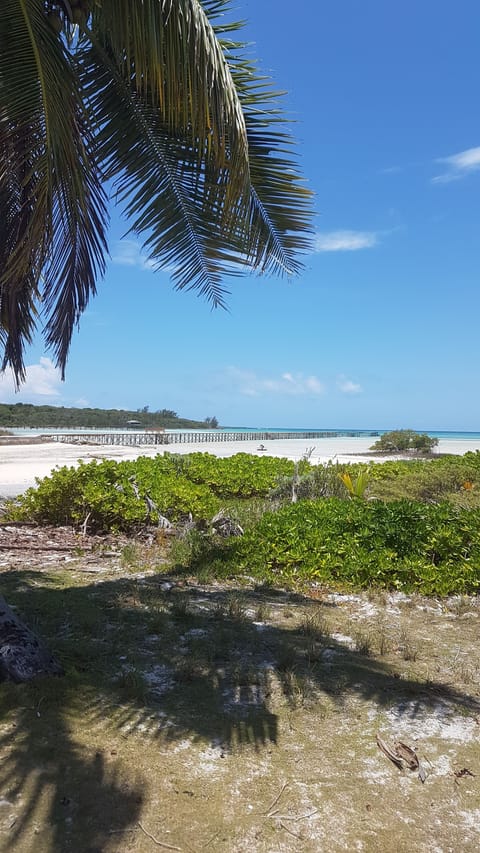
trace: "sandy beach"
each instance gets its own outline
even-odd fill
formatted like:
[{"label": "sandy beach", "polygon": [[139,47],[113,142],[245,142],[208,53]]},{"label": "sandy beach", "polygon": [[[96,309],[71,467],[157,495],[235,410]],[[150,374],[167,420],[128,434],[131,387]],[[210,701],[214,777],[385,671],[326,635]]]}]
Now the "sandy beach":
[{"label": "sandy beach", "polygon": [[[335,438],[322,438],[311,442],[300,439],[272,440],[264,443],[266,450],[260,450],[258,440],[221,442],[209,444],[201,443],[178,444],[162,449],[155,447],[133,447],[87,445],[61,444],[56,442],[26,445],[5,445],[0,448],[0,497],[12,497],[35,485],[35,479],[49,475],[56,467],[76,465],[80,459],[87,462],[93,459],[134,459],[140,456],[153,456],[160,452],[173,452],[177,453],[208,452],[220,457],[226,457],[240,452],[289,458],[295,461],[302,458],[306,452],[313,448],[310,459],[313,464],[323,464],[331,460],[342,462],[354,462],[371,461],[372,457],[366,455],[374,439],[370,437],[339,437]],[[439,442],[437,452],[462,455],[468,451],[480,450],[480,439],[446,439]]]}]

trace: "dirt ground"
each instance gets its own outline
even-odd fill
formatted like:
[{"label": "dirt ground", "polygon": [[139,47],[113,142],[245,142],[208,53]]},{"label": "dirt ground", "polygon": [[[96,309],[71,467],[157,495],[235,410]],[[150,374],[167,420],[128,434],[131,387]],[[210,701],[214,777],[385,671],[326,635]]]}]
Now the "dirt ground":
[{"label": "dirt ground", "polygon": [[[165,551],[159,544],[78,536],[74,531],[0,525],[0,582],[3,595],[47,642],[65,667],[66,676],[25,685],[0,684],[0,849],[14,853],[144,853],[155,850],[273,853],[309,851],[411,851],[453,853],[480,849],[480,714],[479,599],[458,597],[444,601],[380,592],[345,595],[319,587],[296,593],[253,585],[250,580],[204,585],[189,576],[166,574]],[[390,759],[377,743],[377,735],[392,753]]]}]

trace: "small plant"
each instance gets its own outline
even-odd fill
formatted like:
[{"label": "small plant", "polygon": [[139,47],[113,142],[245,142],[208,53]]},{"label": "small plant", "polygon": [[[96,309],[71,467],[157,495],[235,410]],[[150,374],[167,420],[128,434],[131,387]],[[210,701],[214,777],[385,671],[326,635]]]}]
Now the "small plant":
[{"label": "small plant", "polygon": [[402,656],[405,661],[410,661],[415,662],[418,658],[420,651],[420,647],[408,633],[406,630],[402,630],[400,636],[399,648],[401,649]]},{"label": "small plant", "polygon": [[349,473],[345,472],[338,475],[340,478],[348,492],[350,498],[358,498],[360,499],[365,498],[366,491],[368,487],[370,479],[368,469],[362,469],[354,480]]},{"label": "small plant", "polygon": [[176,678],[179,683],[190,683],[203,675],[205,668],[205,662],[200,659],[197,655],[193,654],[184,657],[180,660],[176,668]]},{"label": "small plant", "polygon": [[244,621],[247,617],[247,608],[244,596],[233,592],[227,599],[226,606],[226,613],[230,619],[238,621]]},{"label": "small plant", "polygon": [[282,614],[284,619],[293,619],[295,616],[295,611],[290,607],[285,607]]},{"label": "small plant", "polygon": [[148,691],[148,686],[143,674],[135,666],[123,669],[118,679],[118,684],[123,690],[127,698],[144,702]]},{"label": "small plant", "polygon": [[415,662],[419,655],[419,647],[414,643],[406,642],[403,647],[403,657],[405,661],[410,661]]},{"label": "small plant", "polygon": [[366,656],[370,655],[372,651],[373,642],[372,641],[372,635],[370,631],[366,631],[362,629],[359,629],[354,632],[354,646],[356,651],[360,654]]},{"label": "small plant", "polygon": [[454,596],[449,603],[449,609],[458,616],[462,616],[468,613],[471,613],[473,609],[472,600],[469,596],[459,595],[461,596]]},{"label": "small plant", "polygon": [[169,625],[168,614],[163,610],[154,610],[151,614],[148,620],[148,632],[153,635],[160,634],[160,635],[164,634]]},{"label": "small plant", "polygon": [[387,630],[385,623],[381,622],[377,625],[375,631],[375,639],[378,652],[381,656],[388,654],[392,647],[392,642]]},{"label": "small plant", "polygon": [[133,571],[140,568],[141,558],[141,550],[137,543],[128,543],[123,547],[120,558],[122,567]]},{"label": "small plant", "polygon": [[380,606],[386,606],[388,602],[388,594],[387,590],[371,587],[367,589],[367,597],[369,602],[376,604]]},{"label": "small plant", "polygon": [[301,673],[294,669],[288,669],[283,672],[282,679],[282,684],[284,693],[292,708],[298,708],[303,706],[314,694],[312,682],[307,674]]},{"label": "small plant", "polygon": [[477,684],[479,677],[479,668],[464,662],[455,668],[455,673],[456,677],[465,685],[472,684]]},{"label": "small plant", "polygon": [[298,653],[294,646],[284,641],[278,648],[276,656],[276,668],[278,672],[283,673],[290,670],[293,670],[296,666],[298,662]]},{"label": "small plant", "polygon": [[178,619],[185,619],[191,615],[191,606],[189,598],[185,593],[176,593],[172,598],[170,609],[171,615]]},{"label": "small plant", "polygon": [[302,694],[300,681],[296,672],[294,669],[287,669],[282,672],[282,682],[283,690],[292,707],[298,707],[301,703]]},{"label": "small plant", "polygon": [[321,608],[316,608],[304,616],[299,625],[299,631],[308,637],[318,640],[322,640],[330,635],[330,631],[328,623],[320,609]]},{"label": "small plant", "polygon": [[271,616],[271,609],[269,605],[265,602],[260,602],[257,606],[255,613],[255,617],[256,621],[261,622],[266,622]]},{"label": "small plant", "polygon": [[214,605],[211,611],[211,614],[214,619],[220,621],[226,618],[226,610],[225,603],[221,600],[217,600]]}]

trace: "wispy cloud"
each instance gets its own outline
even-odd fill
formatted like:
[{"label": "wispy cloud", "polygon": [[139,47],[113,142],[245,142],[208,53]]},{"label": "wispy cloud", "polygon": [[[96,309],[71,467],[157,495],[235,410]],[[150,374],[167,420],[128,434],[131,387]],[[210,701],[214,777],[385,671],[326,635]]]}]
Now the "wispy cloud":
[{"label": "wispy cloud", "polygon": [[31,364],[26,367],[26,379],[18,393],[16,393],[13,372],[9,367],[0,377],[0,402],[33,402],[40,401],[45,403],[47,398],[54,399],[60,397],[61,377],[60,372],[49,358],[41,357],[38,364]]},{"label": "wispy cloud", "polygon": [[372,248],[378,244],[379,240],[379,236],[377,232],[358,231],[346,230],[338,230],[340,231],[322,232],[317,232],[314,243],[316,252],[328,252],[351,251]]},{"label": "wispy cloud", "polygon": [[444,171],[438,175],[432,178],[432,183],[448,183],[452,181],[460,179],[475,171],[480,170],[480,146],[465,150],[445,158],[439,158],[435,161],[444,165]]},{"label": "wispy cloud", "polygon": [[359,384],[354,382],[343,375],[340,375],[337,380],[337,386],[339,390],[343,393],[348,394],[357,394],[362,392],[362,386]]},{"label": "wispy cloud", "polygon": [[156,265],[142,250],[141,244],[137,241],[129,239],[115,241],[112,254],[112,261],[117,264],[134,267],[144,270],[154,270]]},{"label": "wispy cloud", "polygon": [[282,395],[321,395],[326,391],[324,383],[314,375],[306,376],[300,373],[286,372],[278,376],[270,377],[260,376],[252,371],[246,371],[232,366],[227,372],[230,387],[235,388],[237,392],[246,396],[259,397],[267,394]]},{"label": "wispy cloud", "polygon": [[402,167],[398,165],[395,165],[383,168],[382,168],[378,170],[378,174],[388,175],[392,174],[396,174],[402,171]]}]

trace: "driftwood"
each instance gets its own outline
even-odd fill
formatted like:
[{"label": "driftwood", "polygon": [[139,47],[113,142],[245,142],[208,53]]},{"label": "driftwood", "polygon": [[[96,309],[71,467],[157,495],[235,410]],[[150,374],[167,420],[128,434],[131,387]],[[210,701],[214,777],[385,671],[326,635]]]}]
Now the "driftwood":
[{"label": "driftwood", "polygon": [[400,741],[397,741],[392,749],[377,733],[376,739],[377,744],[384,754],[400,769],[404,769],[405,764],[412,771],[417,770],[420,781],[424,783],[427,777],[424,769],[420,764],[417,754],[412,748]]},{"label": "driftwood", "polygon": [[63,675],[63,669],[40,640],[19,618],[7,604],[1,595],[0,598],[0,681],[9,680],[19,683],[29,681],[39,676],[56,675]]},{"label": "driftwood", "polygon": [[234,536],[242,536],[244,532],[242,527],[222,510],[221,510],[211,519],[211,525],[215,533],[220,536],[226,538]]}]

